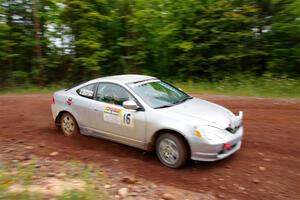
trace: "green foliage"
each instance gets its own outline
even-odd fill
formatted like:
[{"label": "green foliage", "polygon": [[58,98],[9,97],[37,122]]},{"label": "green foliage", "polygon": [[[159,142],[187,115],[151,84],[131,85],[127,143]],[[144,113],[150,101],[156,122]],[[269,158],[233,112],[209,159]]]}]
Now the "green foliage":
[{"label": "green foliage", "polygon": [[194,82],[193,81],[187,82],[176,82],[173,84],[190,93],[219,94],[233,95],[244,96],[251,96],[285,98],[291,98],[300,99],[300,80],[298,79],[286,78],[288,77],[275,78],[270,76],[256,77],[245,75],[240,74],[233,77],[225,77],[225,79],[221,81],[217,81],[213,82],[203,81],[199,80]]},{"label": "green foliage", "polygon": [[[76,82],[101,76],[126,73],[139,73],[153,75],[163,78],[177,79],[179,81],[196,81],[200,79],[210,82],[224,80],[229,76],[236,76],[242,74],[248,74],[259,78],[271,73],[273,77],[282,77],[299,78],[300,71],[300,0],[193,0],[179,0],[175,1],[153,0],[31,0],[16,1],[0,0],[0,87],[37,84],[41,86],[63,81],[68,82]],[[36,14],[33,8],[37,9]]]},{"label": "green foliage", "polygon": [[109,50],[103,47],[103,36],[104,28],[103,24],[107,23],[111,19],[107,14],[106,8],[107,6],[105,1],[90,1],[70,0],[66,0],[65,3],[65,8],[63,11],[62,16],[65,20],[66,24],[71,28],[71,33],[75,38],[72,42],[74,49],[75,54],[74,63],[73,75],[79,79],[86,79],[95,76],[96,74],[100,74],[101,67],[107,59],[110,52]]}]

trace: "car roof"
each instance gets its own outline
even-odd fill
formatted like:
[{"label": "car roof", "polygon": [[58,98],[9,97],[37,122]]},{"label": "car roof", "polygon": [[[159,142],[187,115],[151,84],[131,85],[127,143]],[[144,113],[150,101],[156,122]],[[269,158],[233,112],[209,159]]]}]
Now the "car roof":
[{"label": "car roof", "polygon": [[95,79],[89,82],[95,82],[106,81],[120,83],[126,84],[127,83],[138,82],[147,80],[152,79],[156,79],[155,77],[144,75],[128,74],[124,74],[126,75],[118,75],[103,77]]}]

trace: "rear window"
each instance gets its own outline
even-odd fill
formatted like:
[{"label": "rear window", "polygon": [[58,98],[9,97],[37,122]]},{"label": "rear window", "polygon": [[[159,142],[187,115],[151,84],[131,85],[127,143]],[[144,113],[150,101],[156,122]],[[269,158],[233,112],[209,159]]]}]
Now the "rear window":
[{"label": "rear window", "polygon": [[96,83],[92,83],[94,84],[90,84],[80,88],[77,90],[76,91],[80,96],[92,99],[94,95],[94,88],[96,87]]}]

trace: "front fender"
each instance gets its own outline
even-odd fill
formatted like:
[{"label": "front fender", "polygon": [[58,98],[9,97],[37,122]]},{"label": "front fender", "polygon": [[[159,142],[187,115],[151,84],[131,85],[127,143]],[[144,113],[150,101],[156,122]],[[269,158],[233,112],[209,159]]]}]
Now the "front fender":
[{"label": "front fender", "polygon": [[156,140],[159,134],[163,132],[175,132],[181,135],[187,142],[190,146],[190,140],[191,136],[194,132],[195,128],[192,124],[188,123],[183,123],[181,119],[175,119],[172,117],[168,117],[163,114],[161,114],[158,112],[150,114],[150,113],[146,114],[147,121],[146,136],[146,145],[147,143],[146,149],[151,150],[155,144],[154,143]]}]

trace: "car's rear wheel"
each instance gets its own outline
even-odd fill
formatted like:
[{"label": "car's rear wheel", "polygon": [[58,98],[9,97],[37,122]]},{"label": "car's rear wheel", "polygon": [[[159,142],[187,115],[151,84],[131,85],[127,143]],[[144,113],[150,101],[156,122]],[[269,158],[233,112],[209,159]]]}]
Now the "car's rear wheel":
[{"label": "car's rear wheel", "polygon": [[160,161],[165,165],[171,168],[179,168],[185,165],[189,158],[189,152],[188,147],[186,143],[182,138],[175,134],[167,133],[160,135],[156,143],[156,153]]},{"label": "car's rear wheel", "polygon": [[62,131],[65,136],[71,136],[78,135],[79,132],[76,120],[74,118],[70,113],[64,113],[61,117],[61,118],[60,122]]}]

